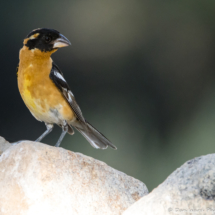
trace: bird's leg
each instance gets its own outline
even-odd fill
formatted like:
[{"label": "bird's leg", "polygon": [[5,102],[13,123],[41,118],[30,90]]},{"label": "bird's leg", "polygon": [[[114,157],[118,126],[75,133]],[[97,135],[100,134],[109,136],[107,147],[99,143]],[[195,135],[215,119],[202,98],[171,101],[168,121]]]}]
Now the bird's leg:
[{"label": "bird's leg", "polygon": [[52,131],[53,127],[53,124],[51,124],[45,123],[45,124],[47,128],[47,129],[39,138],[35,140],[35,142],[39,142]]},{"label": "bird's leg", "polygon": [[58,147],[59,147],[64,137],[68,131],[68,126],[66,122],[65,122],[63,126],[62,124],[62,132],[60,137],[57,142],[55,146]]},{"label": "bird's leg", "polygon": [[[40,142],[43,138],[51,132],[53,128],[53,124],[51,124],[45,123],[45,124],[47,128],[47,129],[36,141],[36,142]],[[19,140],[21,141],[13,142],[12,141],[11,145],[15,145],[22,142],[28,141],[30,140]]]}]

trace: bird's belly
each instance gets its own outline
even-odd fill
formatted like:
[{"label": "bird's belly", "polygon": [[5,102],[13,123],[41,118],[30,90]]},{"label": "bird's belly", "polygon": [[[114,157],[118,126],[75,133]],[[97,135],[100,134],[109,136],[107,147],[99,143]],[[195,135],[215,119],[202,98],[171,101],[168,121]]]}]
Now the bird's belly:
[{"label": "bird's belly", "polygon": [[33,83],[26,79],[25,80],[23,84],[23,89],[21,93],[23,99],[26,105],[29,109],[32,114],[37,120],[42,121],[47,123],[51,123],[62,124],[63,122],[64,121],[71,122],[75,119],[74,114],[71,108],[61,93],[56,87],[52,81],[48,78],[47,80],[41,82]]}]

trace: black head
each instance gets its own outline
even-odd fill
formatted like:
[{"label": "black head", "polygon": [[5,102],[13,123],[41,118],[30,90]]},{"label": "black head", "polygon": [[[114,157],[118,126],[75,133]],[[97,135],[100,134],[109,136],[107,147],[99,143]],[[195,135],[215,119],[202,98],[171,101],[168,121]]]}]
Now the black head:
[{"label": "black head", "polygon": [[58,48],[63,47],[70,45],[71,45],[70,41],[64,36],[57,31],[53,29],[41,28],[42,29],[38,29],[34,30],[28,34],[26,39],[25,46],[26,46],[30,49],[28,50],[36,49],[34,48],[41,50],[42,52],[46,52],[51,51]]}]

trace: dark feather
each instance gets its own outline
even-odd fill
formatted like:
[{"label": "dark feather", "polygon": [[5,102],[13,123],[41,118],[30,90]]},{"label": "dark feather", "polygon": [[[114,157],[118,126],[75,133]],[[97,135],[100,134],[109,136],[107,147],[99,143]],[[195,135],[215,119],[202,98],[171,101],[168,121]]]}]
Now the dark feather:
[{"label": "dark feather", "polygon": [[54,63],[53,62],[52,68],[50,74],[50,78],[55,84],[62,93],[71,107],[74,112],[76,116],[79,121],[85,122],[85,120],[82,113],[80,108],[77,103],[74,96],[71,91],[69,86],[64,78],[63,74],[56,64]]}]

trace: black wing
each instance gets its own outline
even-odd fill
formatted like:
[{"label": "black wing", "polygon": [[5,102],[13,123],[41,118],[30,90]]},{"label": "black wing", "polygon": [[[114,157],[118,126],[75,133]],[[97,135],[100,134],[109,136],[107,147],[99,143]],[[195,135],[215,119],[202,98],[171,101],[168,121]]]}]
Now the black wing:
[{"label": "black wing", "polygon": [[73,94],[71,91],[69,86],[64,78],[63,74],[56,64],[53,61],[52,66],[52,68],[49,76],[50,78],[61,92],[71,107],[75,114],[78,120],[85,122],[85,120],[82,113],[80,108],[77,103]]}]

